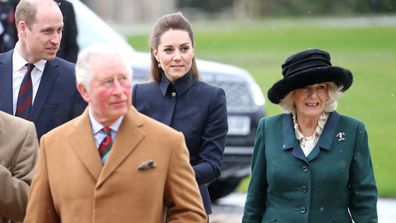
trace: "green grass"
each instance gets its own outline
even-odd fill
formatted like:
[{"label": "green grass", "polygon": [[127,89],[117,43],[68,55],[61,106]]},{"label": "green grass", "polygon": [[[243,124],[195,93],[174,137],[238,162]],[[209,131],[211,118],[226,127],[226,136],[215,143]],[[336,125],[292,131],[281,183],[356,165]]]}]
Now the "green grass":
[{"label": "green grass", "polygon": [[[354,73],[354,82],[352,86],[341,99],[339,103],[338,111],[342,113],[356,117],[365,123],[369,134],[369,141],[377,184],[380,196],[385,197],[396,197],[396,120],[394,116],[396,112],[396,26],[371,25],[358,27],[343,25],[342,20],[339,25],[323,25],[318,21],[310,23],[305,20],[292,19],[288,20],[280,19],[281,20],[256,21],[244,23],[240,22],[202,22],[192,23],[195,29],[196,49],[196,57],[237,65],[247,69],[254,77],[261,87],[265,96],[267,91],[273,83],[281,78],[281,65],[288,55],[307,48],[320,48],[331,52],[333,65],[349,68]],[[147,39],[148,33],[143,35],[129,36],[128,40],[136,49],[148,52]],[[272,104],[267,100],[268,114],[275,114],[282,111],[277,106]],[[247,191],[248,179],[240,185],[239,191]]]}]

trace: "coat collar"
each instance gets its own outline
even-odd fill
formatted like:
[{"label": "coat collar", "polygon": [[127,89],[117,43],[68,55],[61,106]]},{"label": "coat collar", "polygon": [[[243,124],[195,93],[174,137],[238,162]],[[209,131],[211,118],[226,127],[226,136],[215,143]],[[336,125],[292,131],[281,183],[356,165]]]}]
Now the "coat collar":
[{"label": "coat collar", "polygon": [[331,150],[331,146],[333,138],[339,118],[339,114],[336,112],[331,112],[326,123],[322,133],[317,144],[307,158],[305,156],[295,136],[293,125],[292,114],[287,114],[283,115],[282,125],[283,127],[282,133],[283,139],[283,143],[282,150],[287,150],[292,149],[292,153],[295,157],[305,161],[305,162],[314,160],[319,154],[321,149],[327,150],[327,151]]},{"label": "coat collar", "polygon": [[121,164],[125,159],[128,156],[136,149],[140,141],[144,139],[145,133],[141,128],[143,125],[143,121],[135,108],[131,107],[126,115],[125,115],[113,144],[109,157],[105,165],[103,166],[97,149],[95,144],[88,113],[88,107],[77,121],[70,135],[69,139],[73,148],[77,154],[80,160],[85,166],[95,182],[97,182],[96,187],[98,187],[104,183]]},{"label": "coat collar", "polygon": [[[185,93],[187,90],[191,88],[193,84],[197,81],[194,76],[192,72],[193,71],[190,71],[187,73],[181,78],[175,81],[174,82],[173,84],[177,95],[181,95]],[[159,85],[163,96],[165,96],[168,90],[170,84],[171,86],[172,82],[167,79],[164,73],[162,73],[162,76]]]}]

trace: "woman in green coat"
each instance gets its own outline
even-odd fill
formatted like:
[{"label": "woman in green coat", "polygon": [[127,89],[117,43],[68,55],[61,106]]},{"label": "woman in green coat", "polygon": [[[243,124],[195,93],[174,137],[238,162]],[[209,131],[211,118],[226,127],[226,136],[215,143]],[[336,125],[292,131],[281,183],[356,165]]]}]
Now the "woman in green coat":
[{"label": "woman in green coat", "polygon": [[299,52],[289,57],[282,66],[283,79],[274,84],[268,92],[268,97],[270,101],[281,106],[285,113],[265,118],[261,120],[256,136],[255,149],[252,162],[252,174],[244,210],[243,222],[248,223],[261,222],[296,223],[335,223],[339,222],[346,223],[365,223],[378,222],[376,206],[377,200],[377,192],[369,149],[367,134],[364,124],[354,118],[342,115],[336,112],[337,102],[342,93],[351,86],[353,79],[352,74],[349,70],[331,65],[329,53],[318,49],[313,49]]}]

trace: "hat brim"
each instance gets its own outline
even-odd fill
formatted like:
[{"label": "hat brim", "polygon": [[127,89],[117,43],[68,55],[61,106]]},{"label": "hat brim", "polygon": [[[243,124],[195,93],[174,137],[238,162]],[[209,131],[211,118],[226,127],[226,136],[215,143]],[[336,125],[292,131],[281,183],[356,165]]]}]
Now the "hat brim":
[{"label": "hat brim", "polygon": [[277,82],[269,89],[268,93],[268,97],[271,102],[275,104],[279,104],[282,99],[289,93],[295,89],[300,88],[317,83],[330,82],[334,82],[338,87],[342,86],[342,91],[345,91],[352,85],[353,79],[352,73],[348,70],[340,67],[336,67],[332,66],[334,67],[318,68],[308,70],[287,78],[281,80]]}]

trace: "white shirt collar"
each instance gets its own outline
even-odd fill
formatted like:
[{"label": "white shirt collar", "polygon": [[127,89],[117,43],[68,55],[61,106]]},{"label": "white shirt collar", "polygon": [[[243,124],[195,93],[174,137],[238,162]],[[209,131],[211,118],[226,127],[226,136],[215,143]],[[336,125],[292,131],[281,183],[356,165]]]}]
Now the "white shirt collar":
[{"label": "white shirt collar", "polygon": [[329,116],[329,113],[325,112],[321,114],[316,127],[313,135],[305,137],[300,131],[299,128],[296,118],[296,113],[292,112],[293,121],[294,125],[295,135],[297,139],[300,143],[300,147],[301,147],[306,157],[309,155],[309,154],[313,149],[319,140],[320,137],[323,131],[325,125]]},{"label": "white shirt collar", "polygon": [[[13,70],[14,72],[19,70],[23,68],[28,62],[23,58],[17,50],[16,47],[13,52],[12,58],[13,62]],[[35,68],[37,68],[41,73],[44,71],[45,65],[47,61],[45,60],[40,60],[35,63],[34,62]]]},{"label": "white shirt collar", "polygon": [[[88,108],[90,121],[91,123],[93,134],[95,135],[99,132],[101,131],[104,126],[102,124],[95,120],[95,119],[92,113],[91,108]],[[125,116],[122,116],[116,120],[113,124],[109,126],[111,129],[113,131],[117,133],[120,126],[124,117]]]}]

